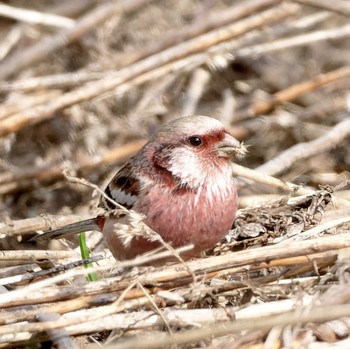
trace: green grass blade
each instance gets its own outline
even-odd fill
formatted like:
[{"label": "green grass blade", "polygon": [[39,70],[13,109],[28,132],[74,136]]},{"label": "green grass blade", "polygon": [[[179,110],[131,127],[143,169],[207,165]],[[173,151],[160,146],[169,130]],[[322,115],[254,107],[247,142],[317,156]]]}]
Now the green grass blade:
[{"label": "green grass blade", "polygon": [[[82,258],[82,259],[86,259],[90,258],[90,251],[86,243],[86,234],[84,233],[80,233],[79,238],[80,250]],[[92,272],[87,275],[87,280],[91,282],[93,281],[97,281],[98,279],[97,273],[96,272]],[[84,263],[85,268],[92,268],[94,264],[90,263],[86,263],[85,265]]]}]

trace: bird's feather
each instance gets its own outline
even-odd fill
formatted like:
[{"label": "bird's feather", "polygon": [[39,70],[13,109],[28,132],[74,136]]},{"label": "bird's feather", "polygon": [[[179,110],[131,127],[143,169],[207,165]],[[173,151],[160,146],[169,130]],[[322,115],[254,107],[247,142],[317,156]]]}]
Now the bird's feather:
[{"label": "bird's feather", "polygon": [[[120,169],[107,186],[105,190],[105,194],[114,201],[128,209],[131,209],[134,205],[138,198],[139,193],[140,189],[140,184],[139,180],[135,177],[130,161]],[[99,206],[107,210],[114,209],[116,208],[111,201],[102,196],[100,200]]]}]

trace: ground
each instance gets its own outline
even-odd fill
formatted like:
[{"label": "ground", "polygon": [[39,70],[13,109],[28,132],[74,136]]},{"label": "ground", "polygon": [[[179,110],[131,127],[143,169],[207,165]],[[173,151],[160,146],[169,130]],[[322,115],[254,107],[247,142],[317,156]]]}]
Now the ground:
[{"label": "ground", "polygon": [[[0,5],[0,218],[0,293],[0,347],[23,347],[30,341],[35,344],[62,335],[68,346],[89,347],[94,343],[117,343],[120,348],[152,348],[176,345],[180,348],[279,348],[285,347],[328,348],[333,341],[348,348],[349,308],[349,210],[350,126],[349,115],[350,51],[349,3],[339,0],[328,2],[322,0],[166,1],[34,1],[12,0]],[[240,207],[235,224],[226,239],[204,255],[185,264],[144,266],[142,259],[116,265],[97,233],[88,234],[88,242],[99,280],[90,283],[85,279],[77,239],[34,244],[27,241],[40,232],[84,218],[97,212],[98,188],[103,188],[123,163],[139,149],[160,124],[179,116],[194,114],[209,115],[220,119],[235,137],[247,146],[248,154],[236,159],[232,169],[239,189]]]}]

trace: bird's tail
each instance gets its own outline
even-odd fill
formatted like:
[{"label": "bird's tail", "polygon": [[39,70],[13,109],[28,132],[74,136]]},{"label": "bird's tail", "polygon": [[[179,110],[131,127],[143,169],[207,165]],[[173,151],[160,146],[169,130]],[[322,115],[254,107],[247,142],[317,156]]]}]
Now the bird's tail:
[{"label": "bird's tail", "polygon": [[73,223],[57,229],[52,230],[36,236],[29,240],[32,241],[44,240],[65,238],[72,235],[84,232],[93,230],[102,231],[103,226],[104,222],[104,217],[98,216],[98,217],[87,219],[79,222]]}]

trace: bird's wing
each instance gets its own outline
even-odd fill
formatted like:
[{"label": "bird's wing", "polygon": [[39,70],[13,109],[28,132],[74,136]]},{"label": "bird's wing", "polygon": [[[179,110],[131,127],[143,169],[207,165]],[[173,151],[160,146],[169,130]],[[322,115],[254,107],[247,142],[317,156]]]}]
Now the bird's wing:
[{"label": "bird's wing", "polygon": [[[114,201],[123,206],[129,209],[131,209],[138,198],[140,182],[134,174],[132,170],[131,162],[127,162],[117,173],[105,189],[105,194]],[[102,231],[105,221],[105,217],[102,215],[90,219],[75,223],[38,235],[31,239],[32,241],[36,240],[57,239],[89,230],[97,230]],[[116,208],[111,201],[102,196],[100,200],[99,206],[107,210],[108,211]]]},{"label": "bird's wing", "polygon": [[[138,199],[140,188],[140,180],[136,177],[134,173],[130,162],[128,162],[120,169],[107,186],[105,190],[105,194],[114,201],[128,209],[132,208]],[[102,196],[100,200],[99,206],[107,210],[116,209],[115,205],[104,197]]]}]

